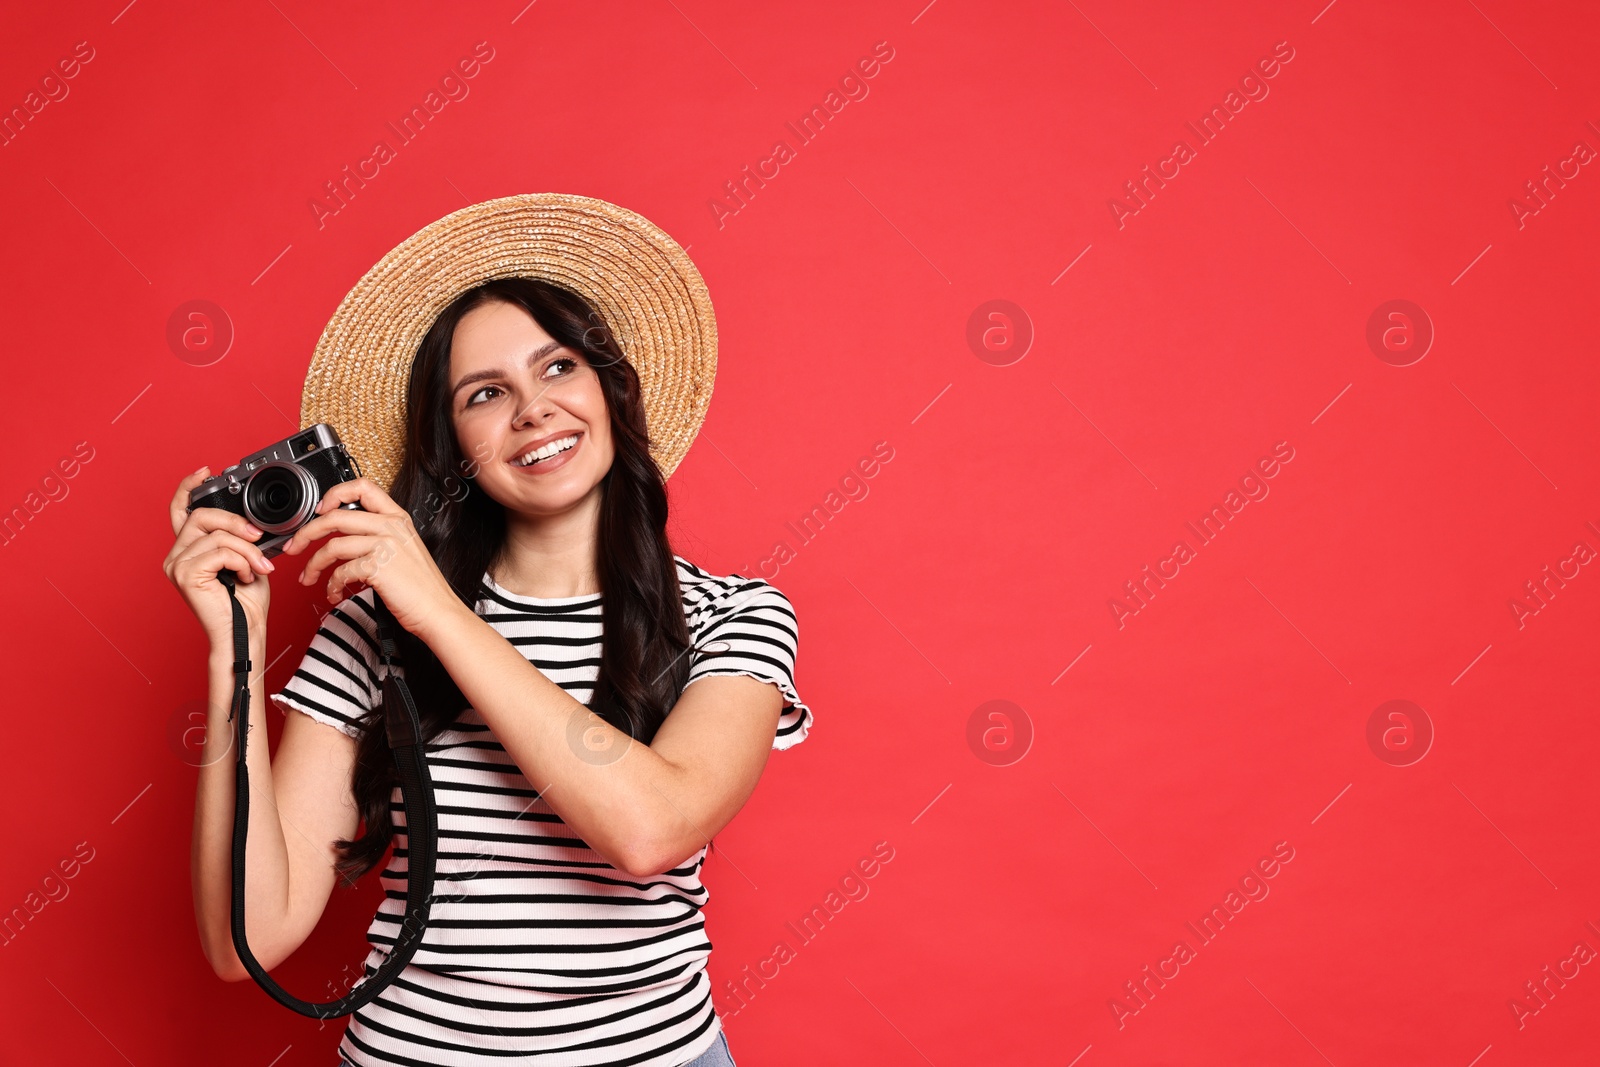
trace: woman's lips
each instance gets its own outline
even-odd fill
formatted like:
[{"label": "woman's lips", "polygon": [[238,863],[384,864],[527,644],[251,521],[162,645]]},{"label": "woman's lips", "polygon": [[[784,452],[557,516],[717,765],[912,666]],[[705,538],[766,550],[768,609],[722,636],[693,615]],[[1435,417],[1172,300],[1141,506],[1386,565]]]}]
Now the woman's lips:
[{"label": "woman's lips", "polygon": [[576,433],[577,441],[569,448],[548,459],[521,466],[508,461],[508,465],[515,471],[523,474],[538,475],[554,471],[567,464],[582,445],[586,436],[581,431]]}]

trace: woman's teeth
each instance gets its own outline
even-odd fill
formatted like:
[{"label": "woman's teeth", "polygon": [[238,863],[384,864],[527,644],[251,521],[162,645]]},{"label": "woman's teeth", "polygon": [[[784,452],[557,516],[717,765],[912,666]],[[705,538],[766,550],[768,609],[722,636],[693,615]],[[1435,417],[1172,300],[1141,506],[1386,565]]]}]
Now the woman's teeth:
[{"label": "woman's teeth", "polygon": [[551,442],[546,445],[532,451],[518,459],[511,461],[514,466],[526,466],[538,461],[550,458],[573,447],[577,443],[578,435],[572,435],[568,437]]}]

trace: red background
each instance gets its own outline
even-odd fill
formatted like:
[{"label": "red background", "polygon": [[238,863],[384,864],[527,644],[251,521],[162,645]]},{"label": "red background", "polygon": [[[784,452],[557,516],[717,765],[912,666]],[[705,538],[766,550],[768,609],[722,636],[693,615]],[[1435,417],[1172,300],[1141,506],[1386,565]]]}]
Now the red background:
[{"label": "red background", "polygon": [[[798,689],[817,715],[808,743],[779,755],[706,866],[718,1004],[739,1064],[1578,1064],[1596,1060],[1600,967],[1586,965],[1520,1025],[1509,1003],[1581,943],[1600,951],[1595,695],[1600,576],[1567,558],[1600,547],[1592,322],[1600,177],[1589,164],[1520,223],[1509,202],[1581,142],[1600,150],[1596,13],[1580,3],[1274,4],[807,4],[783,11],[730,2],[492,5],[136,4],[18,6],[0,43],[0,107],[13,108],[82,39],[95,56],[0,154],[7,236],[4,509],[20,506],[79,441],[94,458],[0,550],[9,728],[0,758],[1,909],[19,908],[81,841],[95,857],[0,950],[5,1062],[330,1064],[339,1034],[213,976],[199,951],[188,879],[194,773],[168,745],[168,722],[204,692],[204,638],[161,572],[174,484],[200,464],[222,465],[293,430],[309,352],[337,303],[372,262],[419,227],[471,201],[547,189],[603,197],[643,213],[690,249],[715,300],[722,351],[716,395],[700,439],[672,481],[676,548],[716,573],[755,573],[780,539],[798,551],[769,574],[802,621]],[[321,227],[309,204],[481,40],[495,50],[469,88]],[[1120,229],[1109,203],[1281,41],[1294,52],[1254,101]],[[894,55],[826,128],[721,227],[710,203],[882,40]],[[309,998],[362,954],[376,880],[337,901],[280,978]],[[1421,306],[1437,335],[1421,361],[1395,367],[1367,346],[1368,316],[1395,298]],[[221,361],[195,367],[167,345],[168,317],[195,298],[221,305],[237,335]],[[1436,735],[1421,761],[1396,767],[1367,742],[1368,718],[1397,698],[1417,704]],[[271,688],[292,672],[318,618],[313,595],[281,581],[273,611]],[[982,359],[966,340],[974,310],[996,298],[1019,306],[1035,337],[1021,360]],[[1281,441],[1294,458],[1203,548],[1187,529]],[[1294,855],[1210,945],[1187,930],[1281,841]],[[895,858],[807,945],[788,930],[883,840]],[[803,547],[791,531],[882,440],[894,457]],[[1182,537],[1197,554],[1122,626],[1108,604]],[[1182,938],[1197,955],[1140,1007],[1123,988]],[[725,987],[782,939],[797,953],[740,1007]],[[1547,565],[1578,571],[1521,624],[1510,604]],[[1004,729],[969,745],[972,717],[993,699],[1017,705]]]}]

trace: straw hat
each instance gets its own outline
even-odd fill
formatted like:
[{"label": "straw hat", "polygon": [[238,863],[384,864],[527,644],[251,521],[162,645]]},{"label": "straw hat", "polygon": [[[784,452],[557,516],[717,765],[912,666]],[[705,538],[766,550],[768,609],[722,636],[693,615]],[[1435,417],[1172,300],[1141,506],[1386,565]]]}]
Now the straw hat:
[{"label": "straw hat", "polygon": [[405,403],[411,365],[424,336],[442,310],[460,294],[486,280],[512,276],[536,277],[573,289],[597,308],[640,377],[652,458],[669,477],[693,442],[710,403],[716,368],[716,324],[707,288],[696,267],[676,241],[639,214],[602,200],[576,195],[542,193],[513,195],[468,206],[427,225],[387,253],[344,297],[318,340],[305,381],[301,410],[302,428],[324,421],[332,425],[367,477],[389,490],[403,455]]}]

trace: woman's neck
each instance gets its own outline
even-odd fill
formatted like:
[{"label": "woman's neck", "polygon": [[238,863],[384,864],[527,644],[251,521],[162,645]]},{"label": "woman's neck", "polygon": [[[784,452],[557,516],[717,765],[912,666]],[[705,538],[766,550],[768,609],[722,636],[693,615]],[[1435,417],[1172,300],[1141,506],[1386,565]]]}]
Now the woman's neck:
[{"label": "woman's neck", "polygon": [[597,559],[598,500],[553,516],[531,516],[508,510],[505,546],[491,574],[495,582],[512,594],[534,598],[561,598],[600,593]]}]

